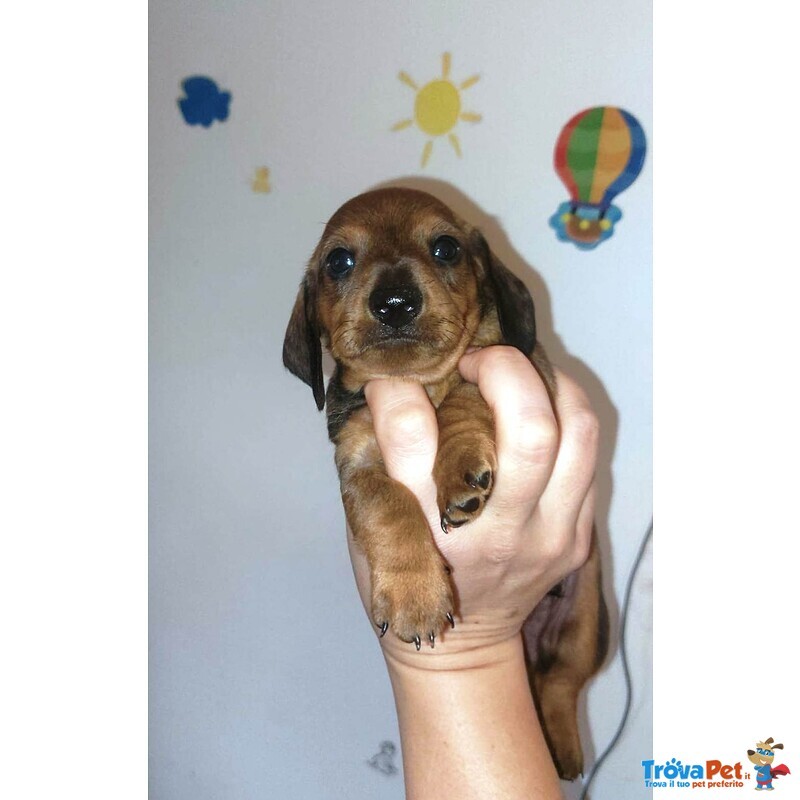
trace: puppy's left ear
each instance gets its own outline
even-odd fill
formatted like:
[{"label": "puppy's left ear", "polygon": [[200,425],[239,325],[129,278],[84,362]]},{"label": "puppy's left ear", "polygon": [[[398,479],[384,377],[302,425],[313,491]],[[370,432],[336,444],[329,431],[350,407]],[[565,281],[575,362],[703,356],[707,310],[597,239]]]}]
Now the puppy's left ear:
[{"label": "puppy's left ear", "polygon": [[287,369],[311,387],[319,410],[323,409],[325,401],[324,383],[322,367],[322,352],[316,300],[316,283],[313,277],[307,274],[300,287],[286,332],[283,347],[283,362]]},{"label": "puppy's left ear", "polygon": [[523,352],[526,356],[530,356],[536,344],[536,330],[534,305],[530,294],[522,281],[503,265],[490,249],[485,239],[478,230],[472,234],[473,246],[485,268],[485,282],[495,306],[504,343],[514,346]]}]

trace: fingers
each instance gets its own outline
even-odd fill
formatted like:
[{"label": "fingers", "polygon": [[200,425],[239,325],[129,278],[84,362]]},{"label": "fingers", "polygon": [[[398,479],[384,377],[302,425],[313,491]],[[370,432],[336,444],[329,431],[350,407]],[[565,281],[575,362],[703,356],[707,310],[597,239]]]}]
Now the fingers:
[{"label": "fingers", "polygon": [[517,349],[504,346],[493,346],[464,356],[458,365],[464,379],[477,384],[482,395],[492,410],[495,421],[498,467],[495,485],[487,510],[501,514],[507,522],[520,520],[529,516],[547,485],[556,459],[559,439],[558,424],[544,383],[529,360]]},{"label": "fingers", "polygon": [[[597,419],[584,392],[571,378],[557,371],[558,389],[553,407],[543,381],[529,360],[515,348],[495,345],[464,356],[458,366],[464,378],[475,383],[494,413],[498,466],[493,492],[485,513],[506,529],[525,530],[534,512],[547,523],[548,536],[547,549],[581,563],[588,553],[594,513],[593,483],[599,434]],[[389,475],[407,485],[417,496],[434,530],[437,526],[436,489],[431,476],[438,443],[438,430],[435,412],[424,389],[417,383],[398,380],[374,380],[365,385],[365,395],[372,414],[376,437]]]},{"label": "fingers", "polygon": [[558,389],[555,400],[555,409],[560,429],[560,440],[555,463],[546,491],[541,500],[544,509],[562,519],[565,524],[574,525],[593,480],[596,466],[599,435],[599,423],[586,395],[577,383],[562,372],[557,371],[557,383]]},{"label": "fingers", "polygon": [[595,503],[593,487],[599,435],[598,421],[584,392],[571,378],[557,370],[557,391],[553,406],[543,382],[529,360],[517,350],[505,347],[490,347],[464,357],[459,366],[465,379],[476,382],[484,398],[492,409],[495,419],[498,465],[495,487],[485,512],[508,524],[524,522],[535,512],[538,518],[546,521],[548,536],[547,548],[555,556],[566,556],[577,564],[585,560],[590,545]]},{"label": "fingers", "polygon": [[571,567],[572,571],[578,569],[586,562],[590,552],[594,528],[595,510],[596,486],[592,483],[580,509],[576,525]]},{"label": "fingers", "polygon": [[403,380],[382,379],[368,382],[365,387],[365,394],[372,416],[376,436],[389,476],[403,483],[414,492],[426,508],[432,499],[435,508],[435,489],[431,475],[438,445],[438,429],[435,412],[425,391],[420,384]]}]

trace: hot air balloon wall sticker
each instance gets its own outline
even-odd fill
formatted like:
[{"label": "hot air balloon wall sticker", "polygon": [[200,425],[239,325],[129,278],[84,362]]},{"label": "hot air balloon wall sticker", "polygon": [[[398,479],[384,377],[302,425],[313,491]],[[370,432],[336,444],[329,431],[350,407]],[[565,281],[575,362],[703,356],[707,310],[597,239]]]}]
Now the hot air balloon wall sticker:
[{"label": "hot air balloon wall sticker", "polygon": [[557,173],[569,192],[570,200],[562,203],[549,221],[559,240],[573,243],[581,250],[591,250],[613,234],[615,224],[622,218],[622,211],[611,202],[634,182],[642,169],[646,152],[646,139],[641,125],[633,115],[623,109],[612,106],[599,106],[583,110],[571,118],[559,134],[554,153],[554,165]]}]

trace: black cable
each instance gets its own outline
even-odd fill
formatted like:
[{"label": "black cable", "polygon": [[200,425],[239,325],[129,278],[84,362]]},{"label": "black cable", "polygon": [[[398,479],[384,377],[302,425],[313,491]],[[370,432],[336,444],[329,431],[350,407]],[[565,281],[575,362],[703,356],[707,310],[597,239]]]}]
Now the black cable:
[{"label": "black cable", "polygon": [[579,800],[586,800],[589,788],[595,776],[606,758],[614,748],[624,728],[629,714],[632,701],[632,685],[626,650],[626,641],[625,636],[632,586],[647,545],[653,533],[653,523],[652,519],[641,543],[627,582],[620,622],[620,651],[626,687],[626,701],[622,717],[616,732],[611,741],[593,767],[584,786]]}]

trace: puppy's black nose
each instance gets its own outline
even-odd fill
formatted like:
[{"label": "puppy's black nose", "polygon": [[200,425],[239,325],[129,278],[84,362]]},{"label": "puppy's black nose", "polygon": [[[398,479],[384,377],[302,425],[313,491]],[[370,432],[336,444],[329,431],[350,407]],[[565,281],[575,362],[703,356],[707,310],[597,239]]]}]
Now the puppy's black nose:
[{"label": "puppy's black nose", "polygon": [[402,287],[379,287],[373,290],[369,299],[369,308],[374,317],[384,324],[395,329],[399,329],[412,321],[420,312],[422,304],[422,295],[420,290],[412,286],[404,286]]}]

